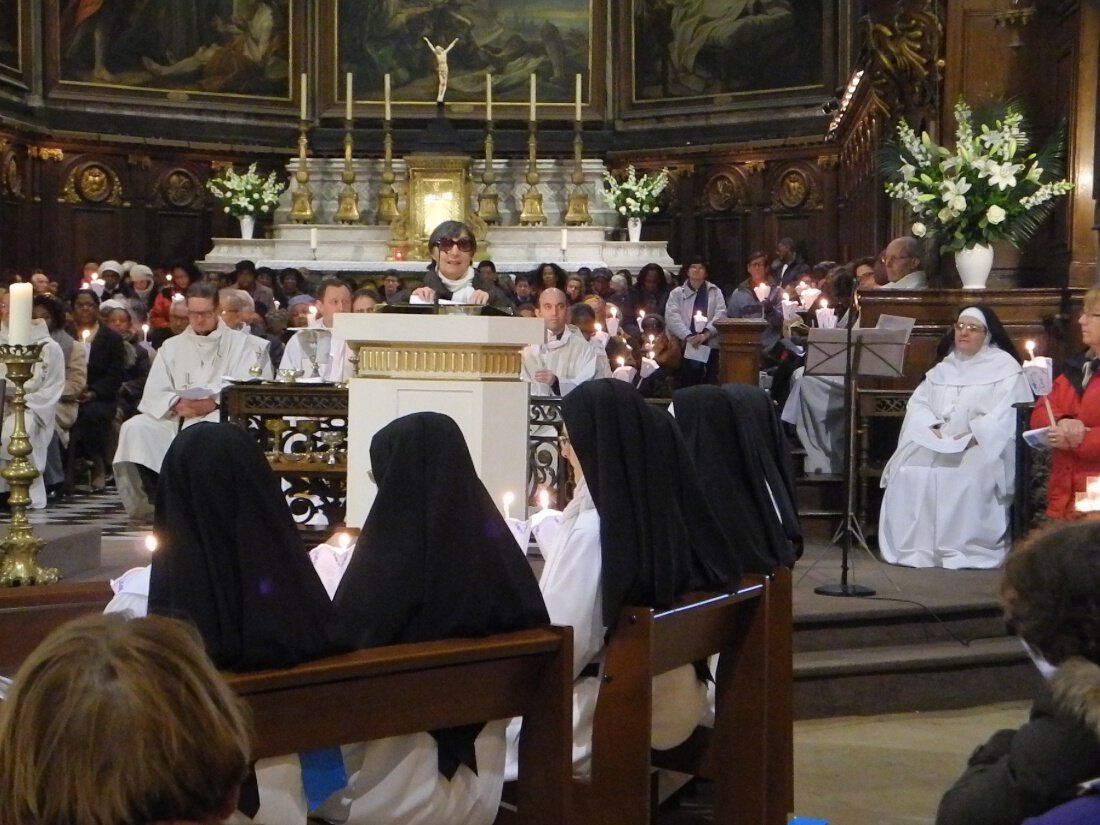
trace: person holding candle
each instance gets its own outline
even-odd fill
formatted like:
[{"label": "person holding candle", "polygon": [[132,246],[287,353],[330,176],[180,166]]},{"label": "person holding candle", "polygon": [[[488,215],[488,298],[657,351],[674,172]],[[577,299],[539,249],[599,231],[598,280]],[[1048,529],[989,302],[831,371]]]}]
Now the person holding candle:
[{"label": "person holding candle", "polygon": [[730,294],[726,313],[729,318],[760,318],[767,321],[767,327],[762,331],[760,339],[762,354],[770,353],[782,336],[783,317],[780,305],[782,294],[779,288],[769,277],[766,254],[761,250],[750,254],[746,264],[748,276]]},{"label": "person holding candle", "polygon": [[641,326],[641,354],[644,359],[649,359],[656,365],[656,369],[643,376],[638,385],[639,392],[646,398],[670,398],[678,386],[678,378],[682,361],[682,349],[680,343],[669,337],[664,319],[660,314],[646,314]]},{"label": "person holding candle", "polygon": [[665,271],[658,263],[648,263],[641,268],[638,274],[632,300],[633,311],[625,314],[627,318],[641,311],[645,311],[647,315],[658,314],[663,316],[671,288]]},{"label": "person holding candle", "polygon": [[879,518],[879,550],[886,562],[913,567],[994,568],[1001,565],[1009,544],[1009,508],[1014,498],[1016,415],[1013,405],[1033,398],[1014,345],[991,307],[979,305],[962,309],[952,331],[940,342],[939,359],[910,398],[896,451],[884,468],[881,483],[885,490]]},{"label": "person holding candle", "polygon": [[667,301],[664,314],[669,333],[684,343],[684,359],[681,369],[681,386],[717,382],[718,354],[718,341],[715,321],[726,314],[726,304],[721,290],[707,279],[707,264],[700,258],[694,258],[685,264],[681,271],[682,285],[672,290]]},{"label": "person holding candle", "polygon": [[477,248],[477,242],[471,229],[461,221],[448,220],[438,225],[429,236],[429,250],[432,260],[422,286],[412,291],[411,296],[422,302],[433,303],[443,299],[452,303],[484,305],[488,304],[501,309],[509,309],[513,305],[498,285],[482,281],[472,264]]},{"label": "person holding candle", "polygon": [[1071,519],[1079,517],[1074,508],[1076,493],[1085,491],[1088,478],[1100,475],[1100,381],[1094,379],[1100,370],[1100,308],[1100,288],[1093,287],[1085,294],[1082,310],[1078,319],[1084,351],[1067,358],[1046,400],[1050,404],[1036,404],[1031,416],[1031,428],[1049,427],[1048,439],[1052,450],[1047,490],[1047,516],[1058,519]]},{"label": "person holding candle", "polygon": [[580,333],[593,349],[596,359],[595,378],[608,378],[613,376],[606,350],[608,342],[608,334],[597,328],[596,315],[592,307],[582,302],[574,304],[568,308],[569,324]]},{"label": "person holding candle", "polygon": [[60,347],[64,358],[65,378],[63,390],[55,412],[55,433],[49,444],[46,466],[42,469],[48,500],[59,496],[65,477],[65,463],[63,459],[63,451],[69,443],[69,435],[79,410],[77,396],[87,382],[86,352],[84,346],[77,346],[74,338],[66,330],[65,305],[51,295],[35,294],[33,298],[32,316],[45,322],[52,338]]},{"label": "person holding candle", "polygon": [[[30,284],[13,284],[10,293],[0,293],[0,344],[42,344],[41,355],[33,366],[32,377],[24,384],[26,405],[25,427],[33,449],[29,459],[40,472],[30,486],[31,509],[44,509],[48,504],[43,472],[47,465],[49,446],[54,434],[57,406],[63,391],[65,380],[64,356],[60,347],[52,337],[45,321],[32,318],[32,292]],[[10,405],[5,405],[2,427],[0,431],[0,467],[10,462],[9,444],[14,426],[14,417]],[[8,490],[7,480],[0,478],[0,492]],[[0,362],[0,379],[6,378],[6,366]],[[5,386],[10,397],[13,389],[9,381]]]},{"label": "person holding candle", "polygon": [[153,301],[152,308],[149,314],[149,325],[155,329],[165,329],[169,327],[169,311],[176,295],[184,296],[191,285],[203,280],[203,273],[192,262],[184,261],[178,261],[172,265],[169,273],[170,277],[170,282],[158,292]]}]

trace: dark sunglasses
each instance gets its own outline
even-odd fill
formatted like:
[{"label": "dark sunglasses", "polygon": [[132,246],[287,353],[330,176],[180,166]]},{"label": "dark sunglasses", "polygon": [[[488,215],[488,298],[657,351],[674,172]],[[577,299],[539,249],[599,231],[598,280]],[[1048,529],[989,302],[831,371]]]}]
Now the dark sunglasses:
[{"label": "dark sunglasses", "polygon": [[450,252],[456,245],[461,252],[472,252],[475,247],[474,240],[465,237],[460,239],[446,238],[439,240],[437,246],[443,252]]}]

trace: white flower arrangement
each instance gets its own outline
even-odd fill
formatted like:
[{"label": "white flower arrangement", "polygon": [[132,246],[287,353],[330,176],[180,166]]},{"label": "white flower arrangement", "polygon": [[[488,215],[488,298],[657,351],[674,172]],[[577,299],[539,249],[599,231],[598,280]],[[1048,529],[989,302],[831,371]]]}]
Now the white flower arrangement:
[{"label": "white flower arrangement", "polygon": [[257,165],[253,162],[243,174],[239,174],[231,167],[207,181],[207,189],[224,205],[224,211],[237,218],[270,212],[278,203],[280,195],[287,186],[274,171],[263,178],[257,171]]},{"label": "white flower arrangement", "polygon": [[1006,239],[1018,247],[1027,241],[1053,208],[1053,199],[1072,190],[1073,184],[1061,178],[1064,137],[1060,129],[1038,153],[1026,153],[1029,141],[1018,106],[1010,103],[992,116],[992,123],[975,124],[971,108],[961,99],[954,108],[957,125],[954,151],[933,143],[926,131],[919,137],[904,120],[897,125],[898,144],[883,156],[883,171],[890,180],[884,185],[887,195],[907,203],[916,219],[911,228],[913,236],[922,237],[930,233],[940,237],[942,251],[955,251]]},{"label": "white flower arrangement", "polygon": [[634,166],[630,165],[627,169],[627,176],[621,183],[607,170],[604,174],[604,187],[602,195],[606,202],[621,214],[629,218],[640,218],[659,212],[658,196],[667,186],[669,179],[669,172],[666,167],[658,173],[638,176]]}]

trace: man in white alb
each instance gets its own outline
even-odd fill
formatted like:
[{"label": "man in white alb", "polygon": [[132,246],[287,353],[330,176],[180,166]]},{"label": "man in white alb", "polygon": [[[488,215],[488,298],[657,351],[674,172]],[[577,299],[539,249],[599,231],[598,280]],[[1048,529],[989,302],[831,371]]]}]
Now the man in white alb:
[{"label": "man in white alb", "polygon": [[327,381],[344,382],[352,375],[352,364],[346,343],[331,331],[335,314],[351,312],[352,292],[348,284],[337,278],[325,278],[320,284],[316,294],[315,306],[317,311],[306,329],[298,332],[288,341],[279,365],[280,369],[300,370],[304,379],[317,378]]},{"label": "man in white alb", "polygon": [[152,514],[156,476],[175,435],[186,426],[199,421],[219,420],[218,400],[221,390],[230,380],[247,380],[254,365],[260,367],[264,378],[272,377],[267,340],[228,327],[219,317],[217,287],[200,281],[187,290],[188,327],[184,332],[165,341],[152,365],[139,406],[139,414],[123,423],[113,464],[117,488],[128,515],[135,520],[148,520]]},{"label": "man in white alb", "polygon": [[522,378],[531,383],[531,394],[536,396],[565,395],[580,384],[596,377],[597,360],[595,351],[582,335],[567,326],[568,309],[566,294],[559,289],[552,288],[541,291],[536,314],[544,320],[546,328],[546,343],[527,346],[522,352]]}]

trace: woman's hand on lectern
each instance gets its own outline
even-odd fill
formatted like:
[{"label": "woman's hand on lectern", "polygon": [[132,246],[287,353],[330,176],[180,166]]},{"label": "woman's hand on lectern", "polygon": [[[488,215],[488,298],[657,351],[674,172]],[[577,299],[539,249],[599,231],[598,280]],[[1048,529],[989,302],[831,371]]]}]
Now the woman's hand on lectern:
[{"label": "woman's hand on lectern", "polygon": [[436,303],[436,292],[429,286],[422,286],[412,291],[411,296],[429,303]]},{"label": "woman's hand on lectern", "polygon": [[470,304],[479,305],[484,305],[488,303],[489,295],[486,291],[480,290],[473,290],[470,295],[468,301]]}]

